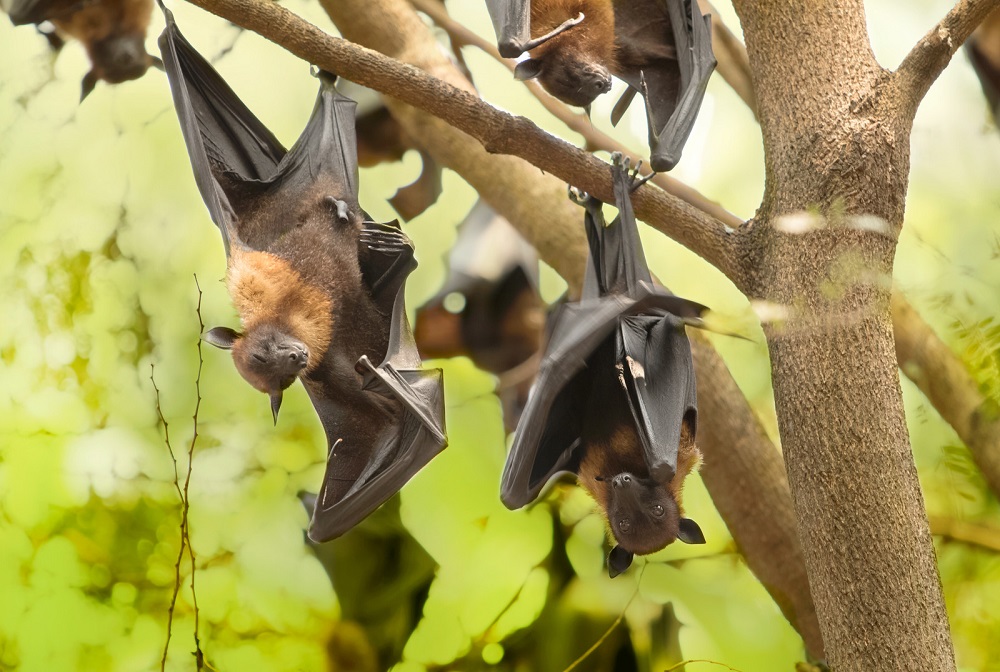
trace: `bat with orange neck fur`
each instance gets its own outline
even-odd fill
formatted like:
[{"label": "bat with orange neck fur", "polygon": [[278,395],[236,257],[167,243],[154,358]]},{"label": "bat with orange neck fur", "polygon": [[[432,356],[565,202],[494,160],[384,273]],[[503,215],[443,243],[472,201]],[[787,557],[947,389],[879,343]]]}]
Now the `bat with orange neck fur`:
[{"label": "bat with orange neck fur", "polygon": [[613,74],[629,85],[612,114],[612,123],[617,124],[638,92],[645,100],[652,168],[657,171],[670,171],[677,163],[698,114],[707,84],[716,63],[711,46],[710,16],[702,16],[696,0],[487,0],[502,56],[513,58],[527,52],[531,57],[518,63],[514,75],[520,80],[537,78],[547,91],[567,104],[588,108],[598,96],[611,90]]},{"label": "bat with orange neck fur", "polygon": [[416,266],[412,244],[395,223],[376,224],[359,205],[354,121],[355,102],[336,91],[334,75],[319,71],[320,89],[309,123],[291,150],[286,150],[180,33],[170,12],[164,9],[167,25],[159,44],[200,193],[223,237],[228,260],[227,286],[243,323],[243,332],[216,326],[203,337],[211,344],[231,350],[237,370],[252,386],[268,395],[276,423],[284,389],[301,379],[323,425],[328,441],[326,473],[318,495],[308,533],[318,543],[342,535],[395,493],[446,445],[441,370],[423,370],[405,316],[403,293],[405,279]]},{"label": "bat with orange neck fur", "polygon": [[577,202],[584,206],[590,254],[581,301],[558,306],[538,376],[517,429],[502,477],[501,499],[508,508],[520,508],[535,500],[550,481],[564,473],[575,473],[605,514],[616,544],[609,557],[609,572],[612,577],[627,569],[634,555],[652,553],[679,539],[686,543],[705,543],[699,526],[684,515],[682,492],[684,480],[698,465],[701,457],[696,445],[697,409],[692,354],[684,329],[685,323],[697,322],[706,308],[654,285],[644,257],[630,201],[630,191],[640,184],[617,153],[611,168],[619,216],[607,226],[599,200],[575,193]]}]

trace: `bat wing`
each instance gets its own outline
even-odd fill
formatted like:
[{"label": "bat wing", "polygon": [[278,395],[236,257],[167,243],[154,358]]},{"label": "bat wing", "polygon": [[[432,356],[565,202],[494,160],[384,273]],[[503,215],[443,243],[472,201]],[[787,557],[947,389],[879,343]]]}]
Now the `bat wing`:
[{"label": "bat wing", "polygon": [[[371,268],[372,295],[378,303],[394,290],[389,341],[385,360],[377,366],[365,355],[354,366],[362,378],[362,387],[371,403],[363,412],[351,414],[328,399],[310,393],[325,428],[330,446],[326,473],[317,500],[308,535],[317,543],[330,540],[346,532],[400,490],[405,483],[447,445],[444,417],[443,375],[440,369],[423,370],[405,315],[404,294],[405,279],[415,266],[410,241],[391,224],[370,226],[366,225],[362,238],[362,246],[369,248],[362,265]],[[353,436],[376,437],[366,445]]]},{"label": "bat wing", "polygon": [[351,214],[362,215],[357,201],[358,174],[354,128],[354,102],[336,91],[334,75],[320,71],[320,90],[309,122],[293,147],[287,152],[276,138],[242,102],[216,71],[181,34],[170,11],[163,7],[167,26],[158,41],[198,187],[214,221],[221,230],[228,254],[233,243],[261,250],[296,224],[294,217],[274,218],[264,227],[249,227],[245,215],[259,210],[271,200],[285,202],[323,182]]},{"label": "bat wing", "polygon": [[7,12],[12,22],[15,26],[35,24],[62,18],[67,18],[96,0],[14,0],[9,4],[0,2],[0,8]]},{"label": "bat wing", "polygon": [[[634,3],[621,3],[622,11],[616,6],[616,21],[623,21],[635,58],[627,59],[623,70],[616,73],[631,86],[616,107],[612,119],[616,122],[624,112],[636,91],[643,93],[647,116],[651,154],[650,163],[653,169],[660,172],[668,171],[676,165],[699,112],[709,78],[716,64],[711,45],[710,15],[701,15],[696,0],[634,0]],[[669,20],[669,34],[664,29],[663,15]]]},{"label": "bat wing", "polygon": [[994,120],[1000,123],[1000,71],[983,53],[979,46],[979,38],[975,34],[966,43],[964,47],[980,83]]},{"label": "bat wing", "polygon": [[696,424],[697,408],[695,378],[690,347],[682,321],[673,315],[667,314],[660,316],[631,316],[622,320],[618,326],[616,349],[617,361],[628,401],[645,454],[646,462],[653,479],[661,483],[668,483],[675,474],[682,423],[687,420]]},{"label": "bat wing", "polygon": [[[694,381],[670,377],[675,368],[684,374],[683,348],[687,343],[680,328],[684,319],[697,319],[707,308],[651,284],[629,196],[633,178],[617,153],[611,169],[619,215],[610,226],[605,226],[599,201],[590,197],[578,201],[585,207],[585,220],[591,252],[581,302],[559,306],[540,370],[515,435],[501,481],[501,499],[508,508],[516,509],[533,501],[555,476],[578,470],[582,409],[590,388],[588,361],[608,338],[615,338],[617,363],[623,368],[625,387],[639,434],[650,447],[646,450],[650,471],[657,475],[673,474],[676,467],[677,443],[667,447],[655,442],[671,437],[673,421],[658,414],[677,415],[671,406],[680,389],[686,403]],[[659,348],[671,348],[662,354]],[[660,407],[665,400],[669,408]]]},{"label": "bat wing", "polygon": [[531,0],[486,0],[487,8],[491,18],[497,38],[498,50],[504,58],[514,58],[543,44],[550,39],[579,24],[585,19],[582,13],[577,16],[567,20],[550,32],[536,38],[531,39],[530,20]]},{"label": "bat wing", "polygon": [[287,152],[274,136],[241,101],[216,71],[181,34],[170,11],[163,7],[166,26],[158,41],[185,142],[187,146],[197,184],[212,218],[221,231],[228,255],[233,238],[237,236],[238,215],[236,191],[242,182],[263,181],[272,175]]}]

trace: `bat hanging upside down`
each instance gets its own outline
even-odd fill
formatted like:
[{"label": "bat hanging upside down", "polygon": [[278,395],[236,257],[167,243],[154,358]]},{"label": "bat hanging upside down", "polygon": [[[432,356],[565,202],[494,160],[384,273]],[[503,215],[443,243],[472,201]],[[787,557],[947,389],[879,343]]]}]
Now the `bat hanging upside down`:
[{"label": "bat hanging upside down", "polygon": [[162,61],[146,52],[144,44],[153,9],[153,0],[13,0],[9,13],[12,22],[16,25],[51,23],[55,29],[55,33],[45,33],[52,45],[58,49],[66,39],[79,40],[85,47],[92,66],[83,79],[81,100],[86,98],[100,80],[113,84],[138,79],[152,66],[162,69]]},{"label": "bat hanging upside down", "polygon": [[531,56],[517,64],[514,75],[520,80],[537,78],[547,91],[564,102],[587,109],[598,96],[611,90],[613,74],[629,85],[612,114],[612,122],[617,124],[638,92],[645,98],[652,168],[657,171],[669,171],[676,165],[698,114],[707,84],[716,63],[711,46],[710,16],[702,16],[696,0],[487,0],[502,56],[514,58],[526,52]]},{"label": "bat hanging upside down", "polygon": [[697,320],[706,308],[654,285],[644,257],[630,201],[630,191],[640,184],[617,153],[611,168],[619,216],[609,225],[605,224],[600,200],[574,192],[575,200],[584,206],[590,254],[581,301],[558,306],[539,374],[517,429],[503,473],[501,499],[508,508],[517,509],[535,500],[547,483],[562,473],[575,473],[603,510],[616,543],[608,559],[610,576],[616,576],[630,566],[634,554],[651,554],[678,539],[686,543],[705,543],[699,525],[684,516],[682,489],[685,478],[697,467],[701,457],[695,443],[697,408],[692,354],[684,329],[685,321]]},{"label": "bat hanging upside down", "polygon": [[301,379],[324,428],[328,443],[326,472],[315,503],[308,536],[320,543],[342,535],[397,492],[410,478],[445,447],[443,384],[440,370],[423,370],[404,313],[404,282],[416,265],[412,244],[395,223],[375,223],[359,205],[354,101],[336,91],[334,75],[319,71],[320,89],[309,123],[291,150],[286,150],[180,33],[170,12],[164,9],[167,27],[159,40],[177,111],[199,189],[224,242],[228,260],[227,285],[243,324],[243,332],[218,326],[203,336],[208,342],[231,351],[236,368],[246,381],[269,396],[275,423],[285,388]]}]

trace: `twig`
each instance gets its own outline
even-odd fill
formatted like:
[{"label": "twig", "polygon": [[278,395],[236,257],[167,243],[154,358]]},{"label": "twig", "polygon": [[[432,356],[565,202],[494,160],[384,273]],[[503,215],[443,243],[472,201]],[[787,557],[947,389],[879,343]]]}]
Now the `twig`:
[{"label": "twig", "polygon": [[675,670],[678,670],[690,664],[699,663],[703,663],[723,667],[733,672],[741,672],[736,668],[734,668],[726,664],[715,661],[704,659],[691,659],[682,661],[664,670],[664,672],[671,672]]},{"label": "twig", "polygon": [[578,666],[603,644],[612,633],[622,622],[627,611],[635,599],[638,595],[642,577],[644,573],[646,565],[644,564],[641,569],[637,578],[635,590],[627,603],[613,623],[606,630],[599,639],[565,669],[563,672],[570,672]]},{"label": "twig", "polygon": [[199,335],[197,346],[199,364],[195,382],[196,402],[193,417],[193,433],[188,449],[188,465],[183,487],[181,487],[176,457],[170,441],[168,423],[163,413],[160,401],[160,391],[155,382],[153,364],[150,379],[154,389],[156,409],[158,417],[164,428],[164,440],[172,461],[174,470],[173,483],[181,503],[180,545],[175,567],[175,580],[169,607],[166,639],[161,660],[161,672],[165,670],[172,630],[173,618],[181,585],[181,565],[186,550],[190,559],[192,596],[194,613],[194,631],[196,670],[202,670],[206,666],[199,636],[199,613],[195,588],[195,557],[189,534],[189,487],[192,474],[194,449],[198,438],[198,415],[202,398],[200,394],[200,379],[203,366],[203,361],[200,335],[204,330],[204,324],[201,314],[202,291],[195,275],[195,282],[198,293],[196,312],[199,322]]},{"label": "twig", "polygon": [[952,56],[990,12],[1000,6],[1000,0],[959,0],[943,19],[936,24],[912,49],[902,62],[895,74],[900,86],[900,101],[911,120],[925,94],[950,61]]},{"label": "twig", "polygon": [[929,520],[932,534],[939,536],[945,539],[984,549],[996,553],[1000,553],[1000,530],[994,528],[958,520],[936,516],[929,516]]}]

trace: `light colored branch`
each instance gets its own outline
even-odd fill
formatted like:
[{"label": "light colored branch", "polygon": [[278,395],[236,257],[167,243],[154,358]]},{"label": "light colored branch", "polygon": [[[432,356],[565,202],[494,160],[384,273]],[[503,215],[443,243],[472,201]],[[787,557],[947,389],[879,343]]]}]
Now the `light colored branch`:
[{"label": "light colored branch", "polygon": [[900,65],[895,74],[900,86],[900,102],[908,112],[911,120],[925,94],[950,61],[954,54],[986,16],[1000,6],[1000,0],[959,0],[943,19],[931,29],[913,48]]},{"label": "light colored branch", "polygon": [[[528,119],[507,113],[486,103],[469,91],[460,89],[421,70],[345,40],[331,37],[278,4],[261,0],[192,0],[194,4],[219,16],[258,33],[304,60],[434,115],[479,141],[489,153],[510,154],[523,158],[542,170],[607,202],[613,201],[610,173],[603,161],[543,131]],[[633,204],[637,216],[701,256],[729,277],[739,286],[742,281],[737,251],[737,239],[724,224],[662,190],[647,186],[634,193]],[[563,276],[578,280],[581,271],[565,266],[552,240],[553,247],[540,250]],[[548,245],[543,232],[536,238],[544,249]],[[495,199],[486,198],[503,215]]]},{"label": "light colored branch", "polygon": [[931,533],[947,540],[958,542],[1000,554],[1000,530],[959,520],[937,516],[930,516]]},{"label": "light colored branch", "polygon": [[965,444],[992,491],[1000,497],[1000,411],[980,393],[976,382],[951,350],[920,317],[897,289],[892,295],[892,309],[897,357],[900,368],[920,389],[942,417],[951,425]]}]

